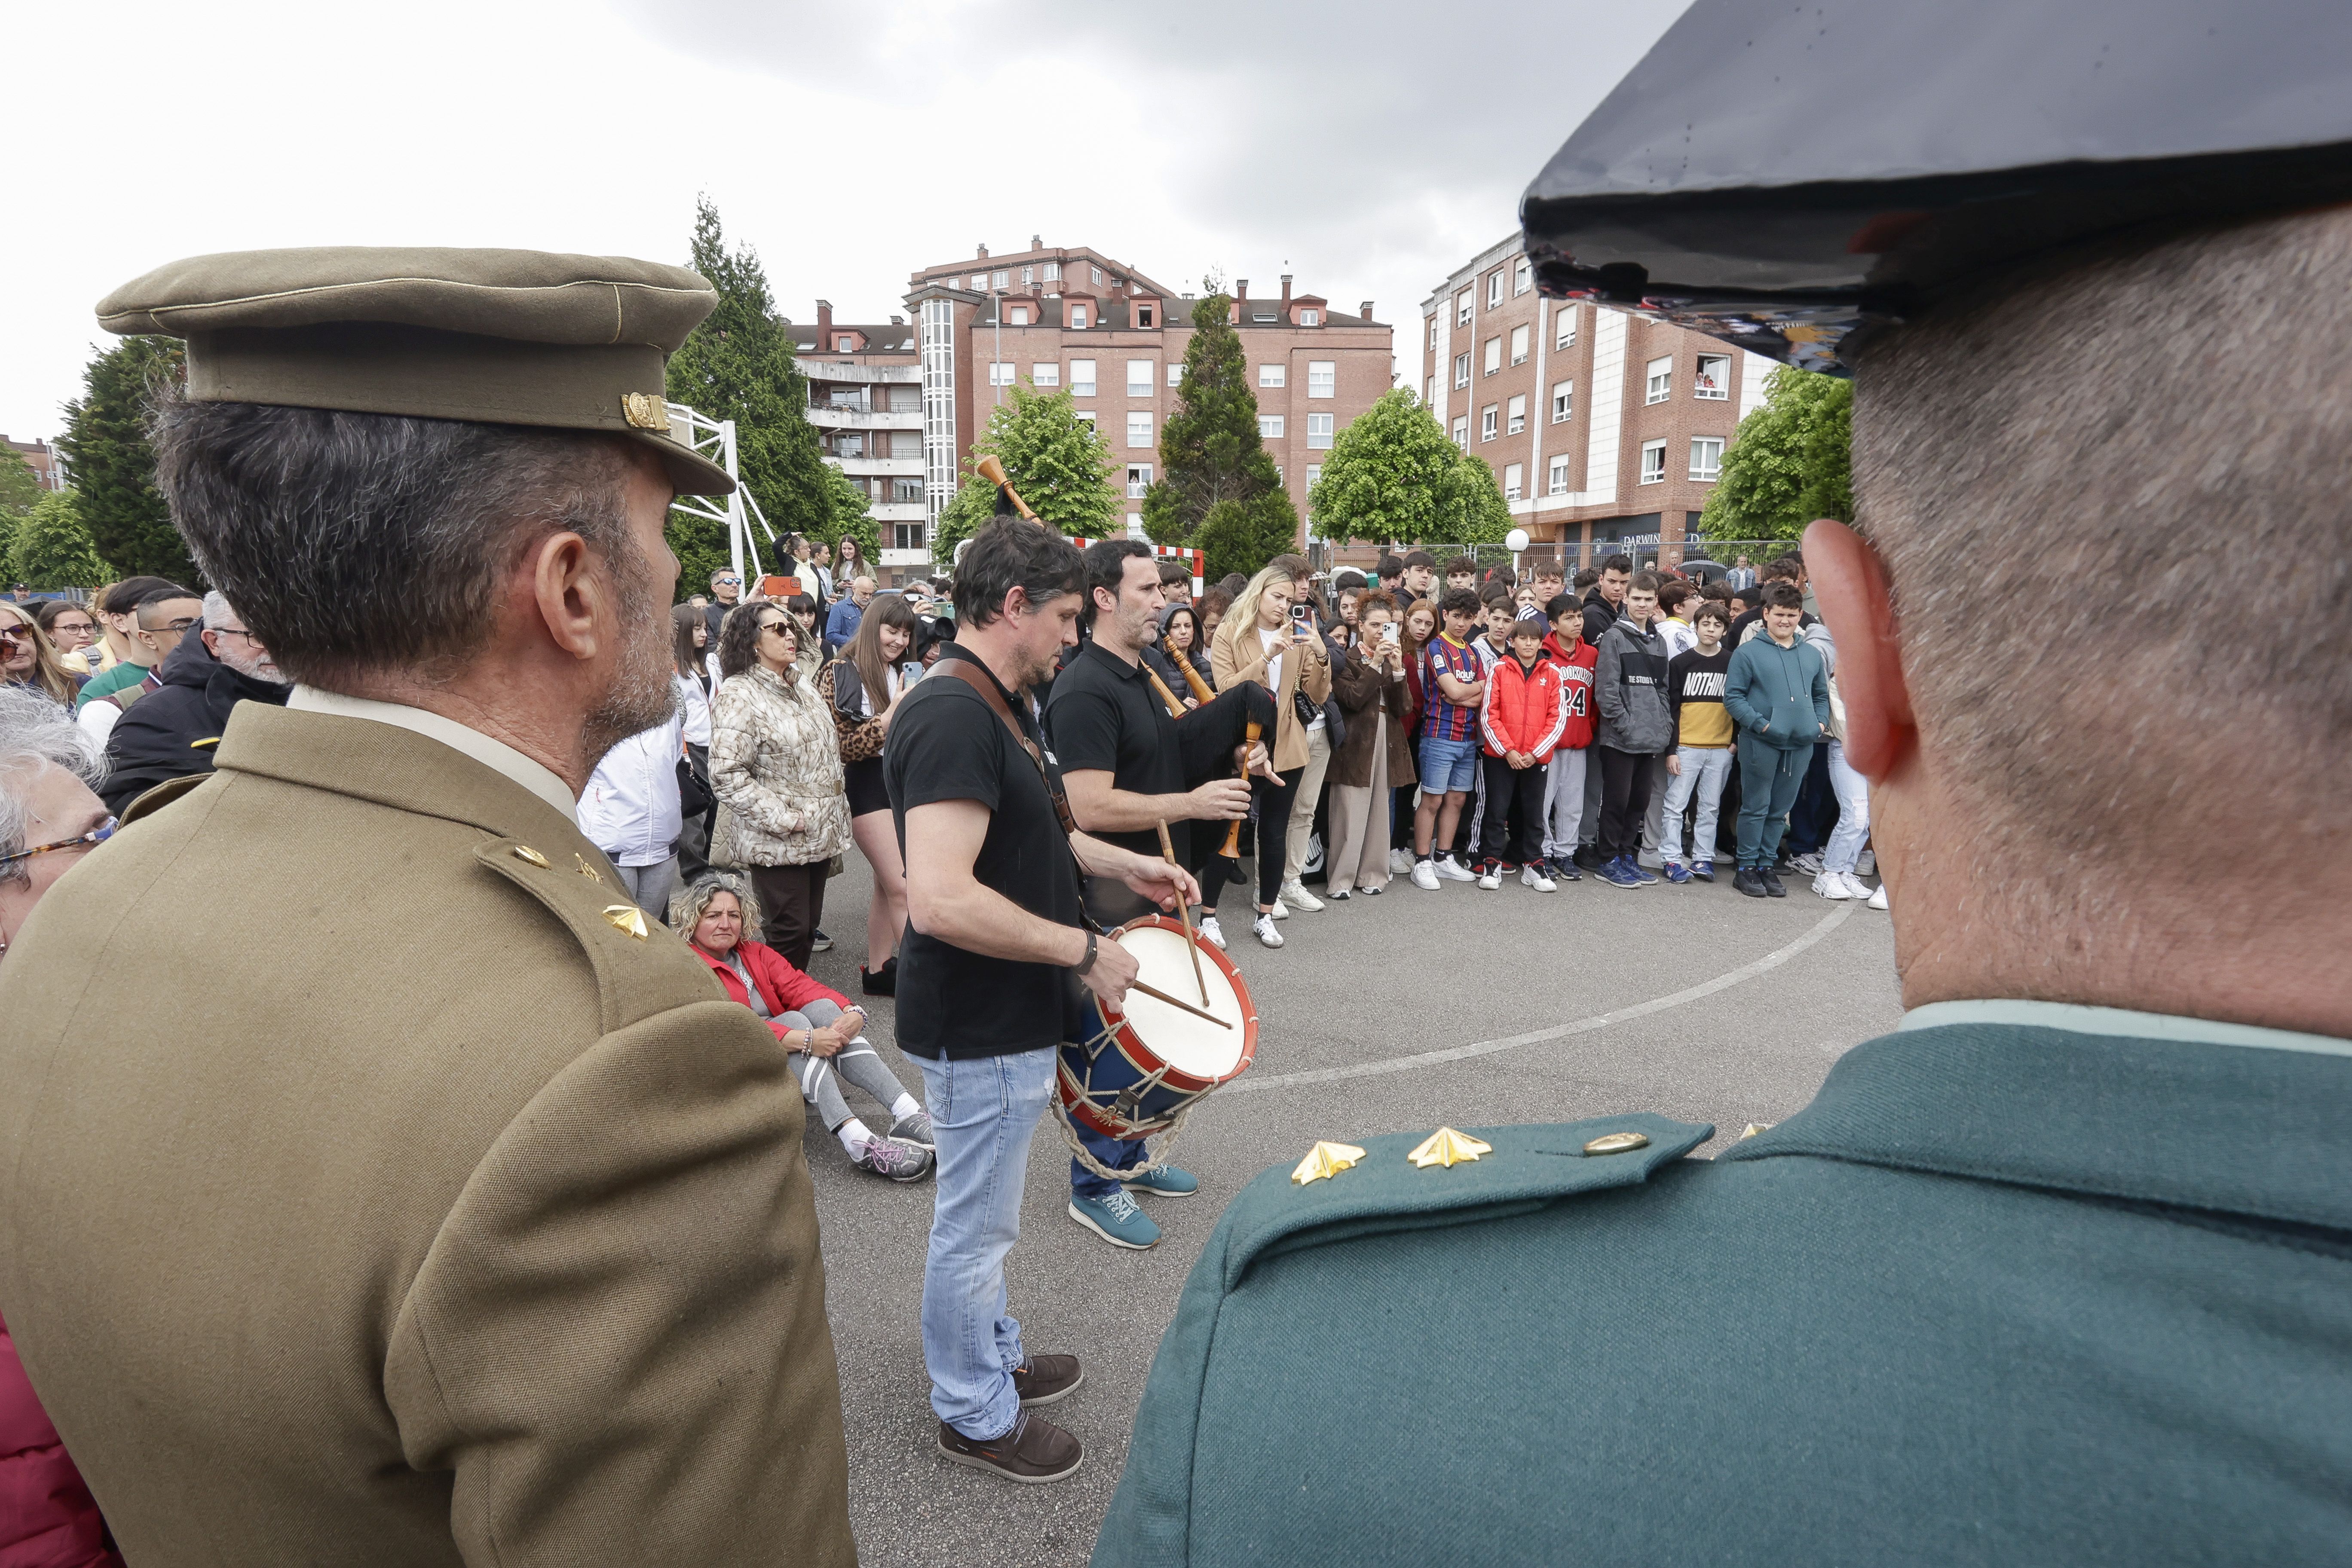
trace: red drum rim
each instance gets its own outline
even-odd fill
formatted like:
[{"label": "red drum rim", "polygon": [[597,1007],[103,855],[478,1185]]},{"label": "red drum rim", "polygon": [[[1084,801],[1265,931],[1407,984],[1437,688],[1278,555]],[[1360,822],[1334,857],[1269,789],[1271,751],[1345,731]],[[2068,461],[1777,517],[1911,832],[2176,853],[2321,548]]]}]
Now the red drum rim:
[{"label": "red drum rim", "polygon": [[[1121,1012],[1098,1003],[1106,1026],[1111,1028],[1118,1045],[1131,1059],[1149,1063],[1151,1069],[1165,1068],[1161,1082],[1182,1090],[1202,1092],[1235,1079],[1254,1063],[1260,1023],[1246,982],[1228,954],[1194,934],[1189,938],[1204,961],[1214,965],[1227,979],[1242,1009],[1242,1049],[1234,1068],[1212,1079],[1191,1074],[1170,1066],[1136,1034]],[[1184,924],[1174,916],[1155,913],[1126,922],[1108,933],[1113,942],[1128,931],[1152,927],[1186,937]]]}]

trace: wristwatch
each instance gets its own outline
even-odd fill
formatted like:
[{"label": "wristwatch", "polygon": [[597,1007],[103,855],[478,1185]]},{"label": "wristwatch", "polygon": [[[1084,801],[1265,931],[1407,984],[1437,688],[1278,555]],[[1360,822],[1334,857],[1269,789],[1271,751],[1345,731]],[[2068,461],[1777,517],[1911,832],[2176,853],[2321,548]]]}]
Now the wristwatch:
[{"label": "wristwatch", "polygon": [[1086,955],[1079,963],[1072,967],[1071,973],[1075,975],[1083,976],[1090,971],[1097,959],[1097,935],[1090,931],[1087,934],[1087,944]]}]

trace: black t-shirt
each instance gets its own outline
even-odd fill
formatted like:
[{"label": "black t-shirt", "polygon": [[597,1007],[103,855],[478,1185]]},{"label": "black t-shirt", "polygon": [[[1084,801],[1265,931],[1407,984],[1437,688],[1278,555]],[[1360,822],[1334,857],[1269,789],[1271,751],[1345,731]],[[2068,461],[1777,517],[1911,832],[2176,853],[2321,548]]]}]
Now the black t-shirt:
[{"label": "black t-shirt", "polygon": [[[979,882],[1038,917],[1076,929],[1083,925],[1078,878],[1047,790],[1033,763],[982,697],[944,667],[929,672],[896,706],[883,772],[903,858],[908,810],[949,800],[976,800],[992,814],[973,872]],[[985,957],[919,932],[909,925],[900,946],[896,1006],[898,1044],[907,1053],[935,1059],[984,1058],[1053,1047],[1075,1037],[1076,984],[1065,967]],[[1024,699],[1007,694],[1008,706],[1034,740],[1037,738]]]},{"label": "black t-shirt", "polygon": [[[1046,730],[1062,771],[1108,771],[1115,789],[1143,795],[1176,795],[1187,789],[1174,721],[1141,671],[1089,642],[1057,679],[1044,715]],[[1156,829],[1091,835],[1141,855],[1158,858],[1161,851]],[[1188,859],[1187,822],[1172,821],[1168,826],[1180,863]]]}]

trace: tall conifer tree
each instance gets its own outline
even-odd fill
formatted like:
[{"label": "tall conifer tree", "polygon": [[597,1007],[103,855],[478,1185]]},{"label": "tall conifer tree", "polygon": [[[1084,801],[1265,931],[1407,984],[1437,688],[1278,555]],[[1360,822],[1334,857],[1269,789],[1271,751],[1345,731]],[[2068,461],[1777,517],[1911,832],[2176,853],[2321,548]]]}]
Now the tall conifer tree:
[{"label": "tall conifer tree", "polygon": [[1156,543],[1201,547],[1212,579],[1234,571],[1253,574],[1273,555],[1297,547],[1297,514],[1259,435],[1257,408],[1239,334],[1231,322],[1232,298],[1213,286],[1194,309],[1176,410],[1168,419],[1159,445],[1164,472],[1145,495],[1142,512],[1146,531]]},{"label": "tall conifer tree", "polygon": [[154,482],[155,459],[146,431],[154,390],[184,376],[184,354],[177,339],[134,335],[100,352],[85,371],[85,396],[66,405],[67,428],[58,440],[77,490],[76,510],[103,559],[124,574],[152,574],[197,588],[204,583]]}]

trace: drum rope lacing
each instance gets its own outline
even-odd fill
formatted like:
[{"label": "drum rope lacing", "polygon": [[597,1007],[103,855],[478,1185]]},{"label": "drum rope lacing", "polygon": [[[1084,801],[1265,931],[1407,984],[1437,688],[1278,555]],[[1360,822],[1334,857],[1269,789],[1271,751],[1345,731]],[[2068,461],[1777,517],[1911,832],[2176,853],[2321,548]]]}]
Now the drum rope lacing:
[{"label": "drum rope lacing", "polygon": [[[1178,1110],[1164,1131],[1146,1135],[1158,1140],[1158,1158],[1152,1157],[1148,1148],[1145,1159],[1123,1170],[1108,1168],[1087,1149],[1078,1136],[1069,1110],[1057,1091],[1050,1100],[1063,1136],[1077,1163],[1097,1177],[1114,1182],[1133,1179],[1170,1165],[1181,1131],[1197,1100]],[[1081,1045],[1090,1057],[1097,1055],[1113,1041],[1118,1026],[1107,1025]],[[1156,1085],[1170,1068],[1163,1065],[1143,1082]]]}]

